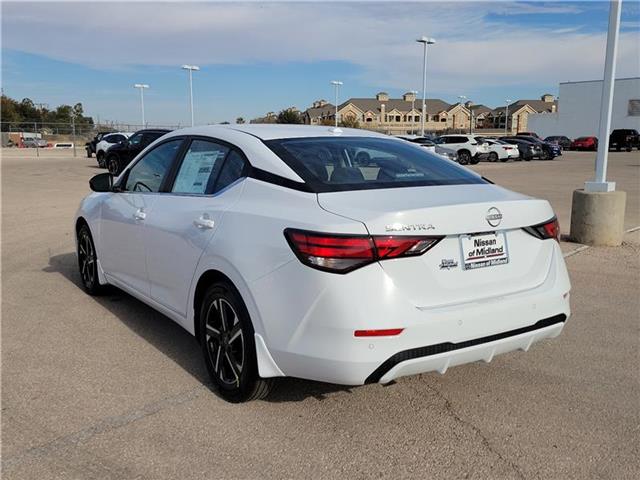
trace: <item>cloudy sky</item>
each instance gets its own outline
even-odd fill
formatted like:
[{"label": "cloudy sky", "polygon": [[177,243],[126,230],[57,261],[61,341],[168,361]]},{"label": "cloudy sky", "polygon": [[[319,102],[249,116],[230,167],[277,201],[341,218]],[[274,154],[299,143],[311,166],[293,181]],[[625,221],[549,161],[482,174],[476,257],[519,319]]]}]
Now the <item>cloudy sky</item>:
[{"label": "cloudy sky", "polygon": [[[493,107],[503,104],[505,98],[537,98],[543,93],[557,93],[559,82],[602,78],[609,6],[607,2],[342,2],[247,2],[209,2],[187,3],[149,2],[95,2],[34,3],[2,1],[2,84],[5,95],[54,105],[82,101],[88,114],[105,119],[139,123],[139,96],[132,84],[142,82],[152,86],[145,94],[147,122],[159,124],[184,124],[189,120],[187,73],[179,68],[183,63],[198,64],[202,70],[193,75],[197,123],[232,121],[239,116],[250,118],[291,105],[304,109],[316,98],[332,99],[331,79],[343,80],[341,98],[371,96],[382,89],[396,96],[407,90],[421,89],[422,50],[414,40],[423,34],[436,38],[437,44],[429,48],[427,97],[456,102],[459,94]],[[624,1],[617,77],[640,76],[640,1]]]}]

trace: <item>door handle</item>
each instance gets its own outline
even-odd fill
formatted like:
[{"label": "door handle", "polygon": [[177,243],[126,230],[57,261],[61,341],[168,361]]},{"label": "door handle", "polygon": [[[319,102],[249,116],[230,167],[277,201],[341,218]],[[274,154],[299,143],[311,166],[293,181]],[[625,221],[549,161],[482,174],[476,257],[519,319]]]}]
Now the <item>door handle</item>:
[{"label": "door handle", "polygon": [[143,208],[139,208],[133,215],[133,217],[135,220],[142,221],[146,219],[146,213],[145,213]]},{"label": "door handle", "polygon": [[214,220],[210,218],[206,214],[193,221],[193,223],[197,228],[202,229],[210,229],[214,228],[215,224]]}]

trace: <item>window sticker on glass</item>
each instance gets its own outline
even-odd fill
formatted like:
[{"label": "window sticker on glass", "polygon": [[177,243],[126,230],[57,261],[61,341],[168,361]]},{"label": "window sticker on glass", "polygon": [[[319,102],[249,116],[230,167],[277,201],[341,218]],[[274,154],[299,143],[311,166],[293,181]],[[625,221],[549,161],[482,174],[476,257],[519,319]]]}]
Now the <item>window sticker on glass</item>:
[{"label": "window sticker on glass", "polygon": [[207,147],[195,145],[196,141],[192,146],[185,156],[175,181],[174,186],[172,191],[176,193],[205,194],[211,175],[216,173],[220,166],[227,152],[226,148],[208,142]]}]

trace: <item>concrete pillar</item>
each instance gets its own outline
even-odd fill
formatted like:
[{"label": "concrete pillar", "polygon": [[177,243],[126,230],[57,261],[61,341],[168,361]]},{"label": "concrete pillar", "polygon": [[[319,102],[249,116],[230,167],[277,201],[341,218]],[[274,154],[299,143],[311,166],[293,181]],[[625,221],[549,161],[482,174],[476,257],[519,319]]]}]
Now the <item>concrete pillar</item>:
[{"label": "concrete pillar", "polygon": [[619,246],[622,242],[624,231],[624,219],[626,199],[626,193],[622,191],[600,192],[588,192],[579,188],[573,192],[571,217],[570,238],[574,241],[582,244],[598,246]]}]

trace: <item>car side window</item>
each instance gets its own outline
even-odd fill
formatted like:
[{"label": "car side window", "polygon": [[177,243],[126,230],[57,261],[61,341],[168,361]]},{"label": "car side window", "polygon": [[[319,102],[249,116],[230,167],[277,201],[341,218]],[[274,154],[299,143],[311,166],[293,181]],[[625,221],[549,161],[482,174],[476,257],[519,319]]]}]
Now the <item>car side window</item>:
[{"label": "car side window", "polygon": [[244,158],[239,153],[234,150],[232,150],[229,154],[216,181],[214,188],[214,193],[226,188],[226,187],[244,176],[246,171]]},{"label": "car side window", "polygon": [[142,134],[135,134],[129,138],[129,143],[132,145],[139,145],[142,139]]},{"label": "car side window", "polygon": [[158,138],[159,138],[159,135],[150,133],[146,133],[142,135],[141,142],[140,141],[141,146],[146,146],[150,144]]},{"label": "car side window", "polygon": [[183,159],[173,185],[172,193],[204,194],[212,190],[212,184],[218,176],[220,170],[229,151],[228,147],[214,142],[196,139],[191,144]]},{"label": "car side window", "polygon": [[164,143],[151,150],[131,168],[128,174],[124,190],[131,192],[158,192],[170,168],[178,150],[182,143],[183,139],[176,139]]}]

